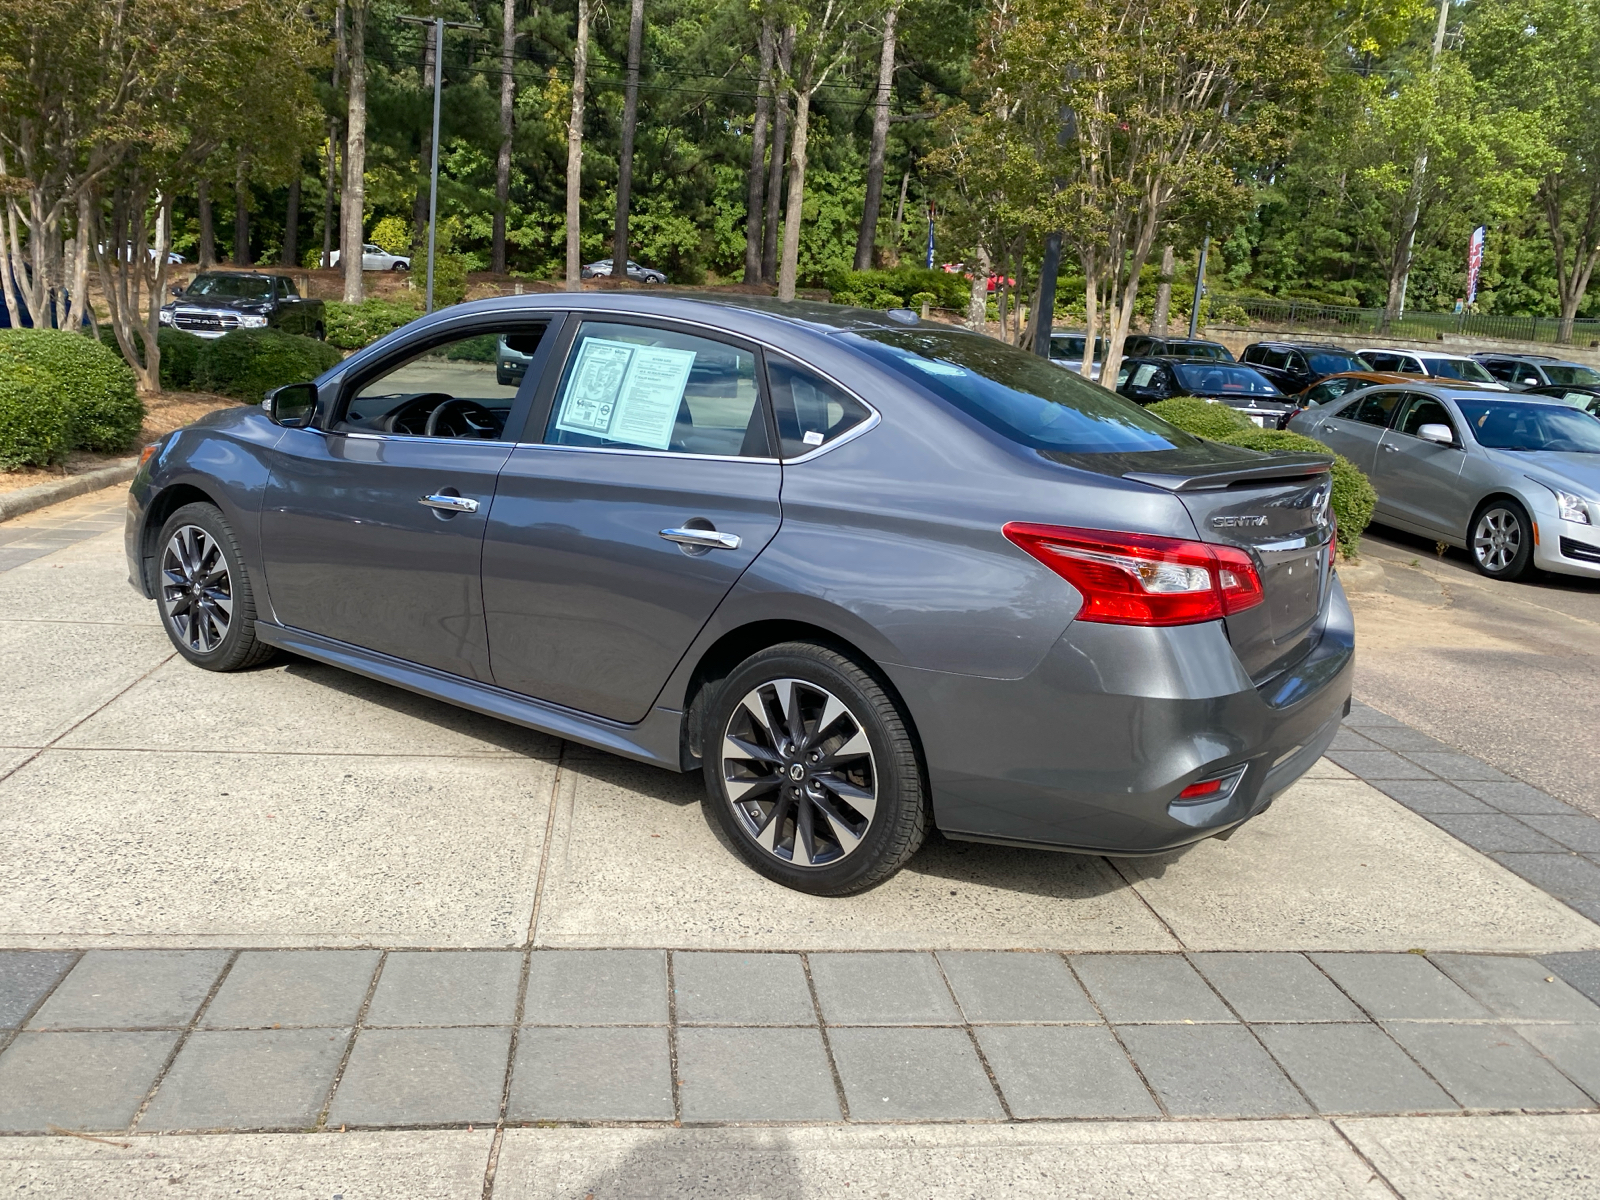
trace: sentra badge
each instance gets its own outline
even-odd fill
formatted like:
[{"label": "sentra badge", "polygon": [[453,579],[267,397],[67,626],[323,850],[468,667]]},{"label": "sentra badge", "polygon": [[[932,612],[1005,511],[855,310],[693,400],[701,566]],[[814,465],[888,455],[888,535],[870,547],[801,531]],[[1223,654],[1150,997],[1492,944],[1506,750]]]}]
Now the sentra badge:
[{"label": "sentra badge", "polygon": [[1265,527],[1268,523],[1268,518],[1264,515],[1231,515],[1215,516],[1211,518],[1213,528],[1258,527]]}]

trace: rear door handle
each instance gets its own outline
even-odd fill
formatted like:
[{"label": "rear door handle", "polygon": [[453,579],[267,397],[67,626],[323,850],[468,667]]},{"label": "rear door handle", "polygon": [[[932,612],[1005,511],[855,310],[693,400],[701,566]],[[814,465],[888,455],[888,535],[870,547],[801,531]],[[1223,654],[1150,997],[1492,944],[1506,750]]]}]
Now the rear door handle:
[{"label": "rear door handle", "polygon": [[476,513],[479,508],[479,502],[471,498],[442,494],[423,495],[418,502],[431,508],[451,512]]},{"label": "rear door handle", "polygon": [[722,549],[737,550],[743,543],[739,535],[695,528],[667,528],[659,531],[659,537],[679,545],[707,549]]}]

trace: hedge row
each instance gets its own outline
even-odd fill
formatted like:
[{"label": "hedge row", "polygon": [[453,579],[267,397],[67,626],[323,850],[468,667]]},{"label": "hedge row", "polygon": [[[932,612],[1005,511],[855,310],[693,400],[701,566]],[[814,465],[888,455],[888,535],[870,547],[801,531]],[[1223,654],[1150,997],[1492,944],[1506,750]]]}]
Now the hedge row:
[{"label": "hedge row", "polygon": [[[207,341],[191,333],[163,325],[158,331],[158,345],[160,352],[160,379],[163,389],[184,391],[195,387],[195,373],[200,355]],[[120,348],[112,329],[108,325],[101,328],[100,341],[110,350],[120,356]]]},{"label": "hedge row", "polygon": [[114,453],[129,448],[144,422],[145,408],[137,393],[134,375],[118,355],[89,338],[68,331],[13,329],[0,331],[0,469],[55,463],[75,448]]},{"label": "hedge row", "polygon": [[373,298],[356,305],[329,301],[325,306],[324,322],[326,339],[329,344],[345,351],[357,350],[417,318],[420,314],[412,305]]},{"label": "hedge row", "polygon": [[1338,524],[1338,541],[1342,554],[1354,557],[1360,536],[1370,522],[1377,497],[1365,474],[1351,462],[1313,439],[1294,432],[1262,429],[1229,405],[1184,396],[1150,404],[1149,411],[1188,432],[1207,439],[1258,451],[1310,452],[1334,456],[1332,504]]},{"label": "hedge row", "polygon": [[343,360],[341,352],[325,342],[272,329],[237,330],[206,343],[200,352],[195,369],[194,382],[197,389],[215,392],[252,403],[260,402],[267,391],[284,384],[311,380]]},{"label": "hedge row", "polygon": [[970,296],[970,283],[963,274],[913,267],[902,267],[892,270],[835,272],[824,280],[834,302],[872,309],[905,308],[919,309],[924,299],[933,307],[965,310]]}]

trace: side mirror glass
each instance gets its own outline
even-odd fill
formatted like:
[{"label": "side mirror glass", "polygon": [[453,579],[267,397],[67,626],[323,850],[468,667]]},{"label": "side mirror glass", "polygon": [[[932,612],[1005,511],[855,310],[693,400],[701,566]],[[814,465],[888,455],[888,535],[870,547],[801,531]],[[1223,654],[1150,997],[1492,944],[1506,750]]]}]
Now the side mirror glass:
[{"label": "side mirror glass", "polygon": [[181,296],[185,293],[182,285],[173,285],[170,290],[172,295],[176,297]]},{"label": "side mirror glass", "polygon": [[1418,437],[1433,443],[1449,446],[1454,444],[1454,437],[1450,427],[1443,424],[1430,423],[1422,425],[1418,431]]},{"label": "side mirror glass", "polygon": [[268,393],[261,404],[268,417],[275,423],[284,427],[304,427],[309,421],[315,410],[317,399],[316,385],[310,383],[295,383],[281,386]]}]

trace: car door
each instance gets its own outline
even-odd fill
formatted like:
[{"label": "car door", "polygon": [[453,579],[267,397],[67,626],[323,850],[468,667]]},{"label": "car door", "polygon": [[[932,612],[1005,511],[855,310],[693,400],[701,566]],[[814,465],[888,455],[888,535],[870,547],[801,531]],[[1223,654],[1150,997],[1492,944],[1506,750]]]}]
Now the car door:
[{"label": "car door", "polygon": [[490,659],[496,684],[550,702],[628,724],[643,719],[669,675],[725,594],[778,530],[780,477],[757,347],[666,321],[610,316],[576,321],[538,396],[533,424],[501,472],[484,546],[483,583]]},{"label": "car door", "polygon": [[[1377,511],[1432,533],[1463,537],[1471,502],[1460,493],[1460,478],[1465,459],[1460,430],[1443,403],[1432,395],[1408,393],[1397,407],[1393,426],[1382,435],[1370,479],[1379,496]],[[1449,447],[1419,437],[1423,425],[1441,425],[1451,429],[1455,441]]]},{"label": "car door", "polygon": [[[533,387],[522,378],[506,386],[496,380],[495,350],[501,337],[545,340],[549,320],[479,316],[415,336],[341,382],[336,395],[322,397],[318,428],[287,430],[275,449],[260,522],[263,557],[272,609],[279,623],[480,681],[490,679],[480,580],[482,541],[497,477],[527,416]],[[537,358],[527,375],[537,380]]]},{"label": "car door", "polygon": [[289,332],[309,336],[314,333],[314,322],[308,319],[307,310],[291,277],[285,276],[275,276],[275,300],[280,314],[279,327]]},{"label": "car door", "polygon": [[1363,393],[1311,425],[1312,435],[1348,459],[1364,472],[1371,473],[1379,441],[1403,393],[1387,389],[1377,389]]}]

